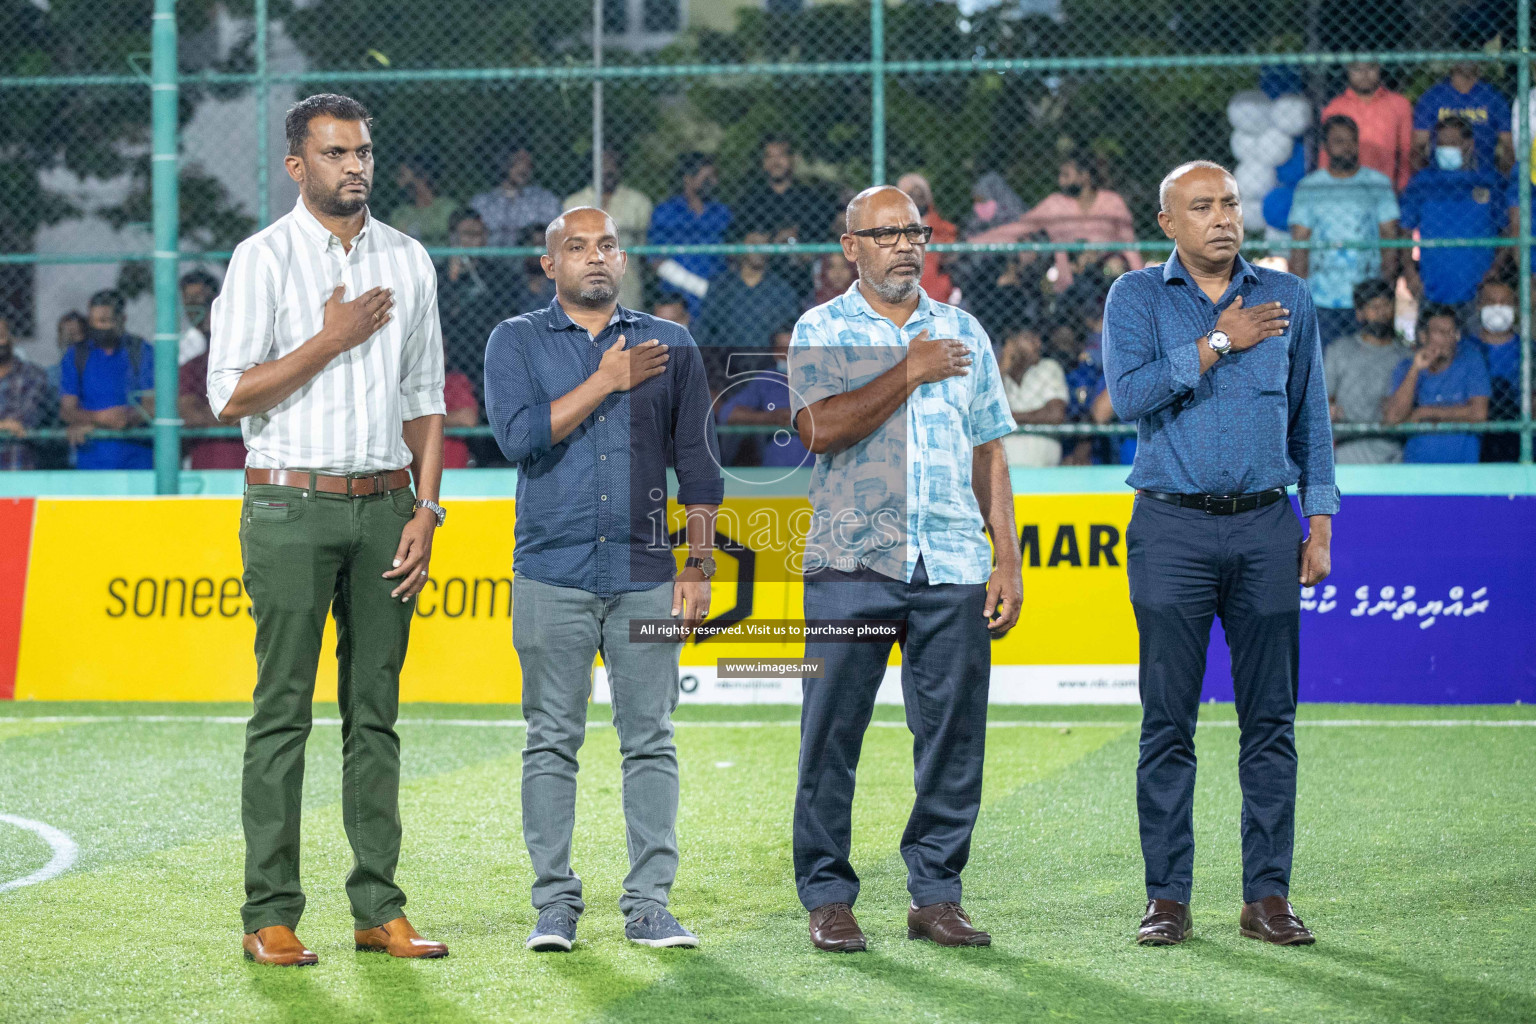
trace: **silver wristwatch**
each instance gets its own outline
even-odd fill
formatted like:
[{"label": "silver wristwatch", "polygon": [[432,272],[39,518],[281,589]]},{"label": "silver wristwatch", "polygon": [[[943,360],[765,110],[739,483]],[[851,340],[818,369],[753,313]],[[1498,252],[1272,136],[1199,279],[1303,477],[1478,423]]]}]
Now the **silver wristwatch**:
[{"label": "silver wristwatch", "polygon": [[444,524],[446,513],[445,509],[435,502],[424,499],[417,499],[414,503],[414,509],[426,509],[432,512],[436,518],[436,524],[439,528]]},{"label": "silver wristwatch", "polygon": [[1218,356],[1223,356],[1228,353],[1231,347],[1231,339],[1227,333],[1219,330],[1212,330],[1206,337],[1208,345]]}]

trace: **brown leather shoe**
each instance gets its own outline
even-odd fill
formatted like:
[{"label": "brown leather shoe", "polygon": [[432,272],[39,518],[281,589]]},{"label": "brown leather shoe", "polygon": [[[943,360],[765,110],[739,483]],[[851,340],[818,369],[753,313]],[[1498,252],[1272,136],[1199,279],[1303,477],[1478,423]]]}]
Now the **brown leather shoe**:
[{"label": "brown leather shoe", "polygon": [[318,963],[318,956],[302,944],[292,929],[285,926],[271,926],[243,935],[242,942],[245,959],[258,963],[275,966],[312,966]]},{"label": "brown leather shoe", "polygon": [[420,936],[406,918],[402,916],[375,928],[354,931],[356,950],[364,952],[385,952],[394,957],[424,959],[442,958],[448,956],[448,948],[444,943],[427,940]]},{"label": "brown leather shoe", "polygon": [[1164,946],[1182,944],[1192,933],[1192,918],[1189,904],[1165,899],[1151,899],[1148,904],[1135,939],[1140,946]]},{"label": "brown leather shoe", "polygon": [[908,906],[908,939],[926,939],[943,946],[990,946],[991,938],[989,934],[974,927],[968,915],[958,902],[946,902],[922,907]]},{"label": "brown leather shoe", "polygon": [[1274,895],[1253,903],[1244,904],[1240,916],[1240,935],[1279,945],[1309,945],[1315,943],[1315,935],[1302,923],[1285,896]]},{"label": "brown leather shoe", "polygon": [[866,939],[847,903],[833,903],[814,908],[809,915],[809,931],[811,940],[818,949],[835,952],[852,952],[865,951],[867,947]]}]

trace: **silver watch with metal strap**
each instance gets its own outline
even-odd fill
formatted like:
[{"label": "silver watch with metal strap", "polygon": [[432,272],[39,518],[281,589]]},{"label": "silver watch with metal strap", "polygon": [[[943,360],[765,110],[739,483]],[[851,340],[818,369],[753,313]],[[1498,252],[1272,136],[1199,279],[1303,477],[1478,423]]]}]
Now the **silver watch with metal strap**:
[{"label": "silver watch with metal strap", "polygon": [[1231,347],[1231,338],[1226,332],[1219,330],[1212,330],[1206,337],[1208,346],[1219,356],[1223,356],[1229,352]]},{"label": "silver watch with metal strap", "polygon": [[446,513],[445,509],[437,503],[430,500],[422,499],[417,499],[414,503],[414,509],[426,509],[433,513],[436,519],[436,524],[439,528],[444,524]]}]

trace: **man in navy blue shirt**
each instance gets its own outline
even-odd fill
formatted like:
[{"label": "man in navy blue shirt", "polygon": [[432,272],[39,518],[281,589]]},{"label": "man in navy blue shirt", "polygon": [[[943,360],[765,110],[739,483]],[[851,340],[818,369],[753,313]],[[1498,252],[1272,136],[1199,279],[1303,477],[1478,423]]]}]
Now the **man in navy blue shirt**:
[{"label": "man in navy blue shirt", "polygon": [[[1422,239],[1495,237],[1501,233],[1506,218],[1505,178],[1490,165],[1483,165],[1475,149],[1472,126],[1457,116],[1439,122],[1431,164],[1412,177],[1400,200],[1400,226],[1407,232],[1418,229]],[[1495,264],[1495,248],[1424,247],[1417,269],[1410,259],[1403,262],[1410,289],[1429,302],[1469,307],[1481,282]]]},{"label": "man in navy blue shirt", "polygon": [[77,469],[152,469],[154,452],[149,444],[116,439],[87,440],[95,428],[119,430],[145,425],[153,414],[154,361],[152,345],[124,330],[124,299],[118,291],[106,290],[91,296],[88,309],[86,338],[64,351],[60,365],[60,417],[68,427],[70,444],[74,445]]},{"label": "man in navy blue shirt", "polygon": [[[666,910],[677,867],[678,771],[670,714],[678,701],[681,637],[708,613],[715,511],[724,495],[707,385],[698,352],[685,328],[617,305],[617,293],[628,262],[611,218],[591,206],[567,211],[548,226],[542,268],[556,283],[556,298],[547,308],[508,319],[493,329],[486,348],[485,393],[488,416],[503,455],[518,467],[512,634],[523,675],[522,707],[527,724],[522,793],[524,836],[536,874],[532,899],[540,917],[526,945],[530,950],[570,950],[584,902],[570,863],[578,751],[583,742],[594,657],[602,651],[623,761],[623,787],[630,867],[620,901],[629,940],[651,946],[694,946],[699,941]],[[676,467],[679,503],[687,509],[688,566],[678,574],[666,524],[667,466]],[[673,618],[682,629],[646,633],[645,620],[669,627]]]},{"label": "man in navy blue shirt", "polygon": [[[711,198],[719,180],[713,158],[701,152],[688,152],[679,157],[677,173],[680,185],[680,193],[655,206],[646,236],[648,243],[654,245],[716,244],[724,242],[726,231],[732,221],[731,209]],[[721,256],[705,254],[685,254],[657,260],[657,273],[668,288],[685,295],[691,317],[699,316],[701,302],[711,281],[725,270],[725,260]]]},{"label": "man in navy blue shirt", "polygon": [[[1177,945],[1189,934],[1194,849],[1192,815],[1196,762],[1193,742],[1212,619],[1220,614],[1232,657],[1240,735],[1239,777],[1242,790],[1243,905],[1240,934],[1285,946],[1314,941],[1288,902],[1293,845],[1296,766],[1294,723],[1298,684],[1300,586],[1314,586],[1330,573],[1331,517],[1339,507],[1317,319],[1306,282],[1293,275],[1255,266],[1242,259],[1241,197],[1229,171],[1206,160],[1172,170],[1161,185],[1159,223],[1177,247],[1165,264],[1127,273],[1115,281],[1106,303],[1103,350],[1109,395],[1120,418],[1138,426],[1138,444],[1129,481],[1138,493],[1127,534],[1130,593],[1140,633],[1140,692],[1144,713],[1136,779],[1148,903],[1137,937],[1142,945]],[[1302,511],[1311,523],[1306,537],[1285,496],[1290,484],[1298,484]]]},{"label": "man in navy blue shirt", "polygon": [[[1448,306],[1429,304],[1421,311],[1417,333],[1417,349],[1411,358],[1402,359],[1393,374],[1392,391],[1383,405],[1383,422],[1390,425],[1406,422],[1447,423],[1479,423],[1488,421],[1491,389],[1485,358],[1474,343],[1461,343],[1457,312]],[[1481,445],[1476,433],[1435,433],[1414,434],[1404,445],[1404,463],[1478,463]]]},{"label": "man in navy blue shirt", "polygon": [[1493,171],[1498,166],[1508,167],[1513,158],[1510,104],[1501,91],[1480,79],[1479,66],[1474,62],[1462,62],[1453,66],[1449,76],[1426,90],[1414,106],[1413,147],[1419,166],[1434,165],[1433,149],[1436,126],[1450,117],[1466,121],[1475,137],[1475,148],[1479,165]]}]

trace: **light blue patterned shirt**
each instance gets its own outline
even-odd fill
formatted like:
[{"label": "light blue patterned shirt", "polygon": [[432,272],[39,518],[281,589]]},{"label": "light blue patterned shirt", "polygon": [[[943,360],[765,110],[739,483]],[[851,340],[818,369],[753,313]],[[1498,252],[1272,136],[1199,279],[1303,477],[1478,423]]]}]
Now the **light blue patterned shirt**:
[{"label": "light blue patterned shirt", "polygon": [[861,565],[893,578],[910,581],[920,555],[931,583],[984,584],[990,575],[991,557],[982,515],[972,488],[973,448],[1012,432],[1015,424],[987,333],[970,313],[922,295],[917,308],[903,328],[874,311],[859,291],[857,280],[844,294],[803,314],[795,328],[789,357],[792,417],[823,399],[865,386],[906,357],[908,343],[926,329],[932,337],[964,341],[974,359],[968,374],[921,385],[899,411],[867,437],[838,453],[817,455],[809,487],[813,514],[806,542],[805,571],[828,567],[849,572]]}]

